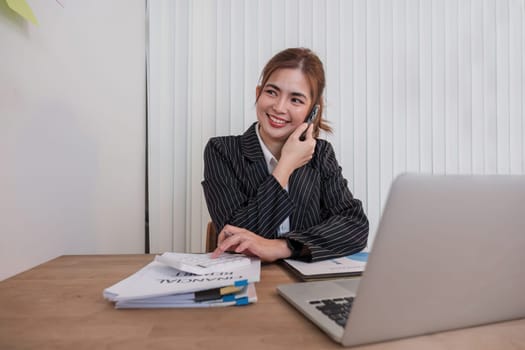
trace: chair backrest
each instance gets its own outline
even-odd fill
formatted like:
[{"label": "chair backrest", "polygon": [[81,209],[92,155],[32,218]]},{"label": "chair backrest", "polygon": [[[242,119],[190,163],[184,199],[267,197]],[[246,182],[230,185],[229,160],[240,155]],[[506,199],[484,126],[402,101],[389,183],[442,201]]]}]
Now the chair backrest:
[{"label": "chair backrest", "polygon": [[207,223],[206,238],[206,252],[213,252],[217,246],[217,234],[215,228],[215,227],[212,221],[211,221]]}]

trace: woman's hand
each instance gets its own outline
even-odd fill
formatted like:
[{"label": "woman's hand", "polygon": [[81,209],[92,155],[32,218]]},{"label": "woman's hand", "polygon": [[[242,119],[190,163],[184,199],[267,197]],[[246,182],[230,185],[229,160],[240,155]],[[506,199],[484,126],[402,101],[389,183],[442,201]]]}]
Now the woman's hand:
[{"label": "woman's hand", "polygon": [[288,247],[285,239],[266,239],[248,230],[227,224],[220,233],[218,237],[218,245],[212,255],[212,259],[227,251],[232,251],[238,253],[242,253],[246,255],[259,257],[264,262],[272,262],[284,258],[290,257],[292,253]]},{"label": "woman's hand", "polygon": [[[315,138],[313,136],[313,127],[311,124],[303,123],[289,136],[281,151],[280,158],[277,165],[272,174],[284,189],[288,183],[289,177],[295,169],[299,168],[307,163],[311,160],[315,150],[316,142]],[[300,141],[300,136],[306,129],[306,137],[304,141]]]}]

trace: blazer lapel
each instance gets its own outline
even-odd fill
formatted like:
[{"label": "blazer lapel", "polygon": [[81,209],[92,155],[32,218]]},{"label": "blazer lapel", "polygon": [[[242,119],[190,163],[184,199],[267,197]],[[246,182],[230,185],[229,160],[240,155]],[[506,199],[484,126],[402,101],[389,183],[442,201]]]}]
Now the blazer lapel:
[{"label": "blazer lapel", "polygon": [[251,187],[251,191],[255,192],[261,182],[265,180],[269,173],[265,162],[264,155],[260,146],[258,138],[255,129],[257,123],[254,123],[241,137],[242,154],[247,159],[246,170],[247,179]]}]

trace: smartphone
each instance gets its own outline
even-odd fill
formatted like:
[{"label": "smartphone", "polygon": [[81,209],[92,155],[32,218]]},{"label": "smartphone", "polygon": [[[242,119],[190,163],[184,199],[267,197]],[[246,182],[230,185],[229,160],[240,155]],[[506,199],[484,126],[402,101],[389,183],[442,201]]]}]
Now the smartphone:
[{"label": "smartphone", "polygon": [[[306,123],[308,123],[308,126],[311,124],[316,117],[318,113],[320,106],[319,104],[316,104],[313,108],[310,113],[305,120]],[[304,141],[306,137],[306,133],[308,129],[308,127],[300,136],[300,141]]]}]

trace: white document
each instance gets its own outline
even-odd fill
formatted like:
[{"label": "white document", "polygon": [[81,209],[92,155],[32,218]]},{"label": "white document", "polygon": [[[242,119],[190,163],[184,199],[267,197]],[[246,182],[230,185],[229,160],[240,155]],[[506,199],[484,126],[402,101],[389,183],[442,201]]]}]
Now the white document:
[{"label": "white document", "polygon": [[216,258],[212,258],[212,253],[197,254],[193,253],[184,253],[166,252],[155,257],[155,261],[160,262],[179,270],[199,275],[202,275],[214,272],[231,271],[250,265],[250,258],[242,254],[223,253]]},{"label": "white document", "polygon": [[187,293],[228,286],[243,285],[260,281],[260,260],[257,258],[250,258],[251,262],[249,266],[243,267],[231,272],[227,271],[212,273],[204,275],[196,275],[180,271],[159,262],[153,261],[137,272],[123,280],[105,289],[102,296],[111,301],[118,301],[134,299],[157,297],[166,295]]},{"label": "white document", "polygon": [[222,296],[219,299],[196,302],[193,298],[193,293],[188,293],[181,295],[169,295],[144,299],[138,299],[118,301],[115,304],[115,308],[196,308],[215,307],[238,306],[246,305],[257,301],[256,289],[254,283],[250,283],[239,292]]}]

